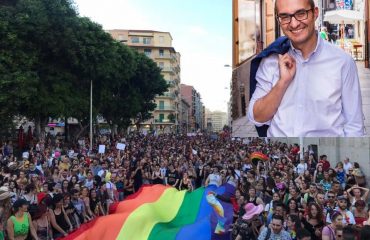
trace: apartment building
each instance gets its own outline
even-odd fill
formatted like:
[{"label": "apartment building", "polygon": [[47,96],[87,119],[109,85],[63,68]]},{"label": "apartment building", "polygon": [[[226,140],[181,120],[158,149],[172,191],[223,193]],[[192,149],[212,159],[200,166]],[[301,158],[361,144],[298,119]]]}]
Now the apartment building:
[{"label": "apartment building", "polygon": [[181,84],[180,87],[181,96],[184,100],[188,102],[190,106],[190,109],[189,124],[191,128],[189,130],[193,131],[202,130],[204,129],[204,113],[203,102],[202,104],[200,93],[196,91],[194,87],[189,85]]},{"label": "apartment building", "polygon": [[144,54],[153,60],[162,70],[162,74],[169,85],[170,86],[167,92],[160,96],[156,96],[155,101],[157,105],[156,109],[152,113],[152,118],[142,123],[141,127],[154,130],[160,130],[164,132],[179,132],[179,114],[181,101],[180,94],[180,53],[176,51],[172,44],[172,35],[168,32],[164,32],[148,30],[108,30],[107,32],[111,34],[113,38]]}]

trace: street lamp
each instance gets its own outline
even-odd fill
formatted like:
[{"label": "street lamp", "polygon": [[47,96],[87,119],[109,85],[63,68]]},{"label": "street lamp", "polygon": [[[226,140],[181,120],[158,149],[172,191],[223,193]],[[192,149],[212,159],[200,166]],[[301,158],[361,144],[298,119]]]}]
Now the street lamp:
[{"label": "street lamp", "polygon": [[[93,94],[93,83],[91,78],[90,83],[90,155],[92,151],[93,137],[93,127],[92,114],[92,110]],[[127,42],[127,40],[119,40],[120,44],[121,43]]]}]

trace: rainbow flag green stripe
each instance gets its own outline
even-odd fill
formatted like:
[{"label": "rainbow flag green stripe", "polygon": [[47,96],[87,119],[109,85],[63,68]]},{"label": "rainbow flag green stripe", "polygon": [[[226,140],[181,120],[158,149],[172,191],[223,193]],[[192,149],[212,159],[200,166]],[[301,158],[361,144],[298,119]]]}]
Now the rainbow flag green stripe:
[{"label": "rainbow flag green stripe", "polygon": [[167,222],[157,223],[152,230],[149,236],[148,240],[169,239],[167,240],[175,239],[178,232],[186,225],[191,224],[195,222],[199,211],[201,201],[203,197],[205,190],[204,188],[200,188],[192,192],[186,192],[186,193],[180,208],[175,217],[171,221]]},{"label": "rainbow flag green stripe", "polygon": [[174,188],[170,188],[165,190],[161,196],[156,202],[144,204],[131,213],[124,224],[119,233],[117,239],[127,240],[131,239],[140,240],[147,240],[154,226],[158,223],[165,222],[169,222],[175,218],[183,202],[185,195],[186,191],[179,191]]}]

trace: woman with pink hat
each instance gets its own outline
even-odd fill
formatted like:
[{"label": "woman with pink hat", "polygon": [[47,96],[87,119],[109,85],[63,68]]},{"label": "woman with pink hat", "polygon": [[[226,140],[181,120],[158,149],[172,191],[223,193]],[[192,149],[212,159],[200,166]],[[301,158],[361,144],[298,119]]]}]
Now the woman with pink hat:
[{"label": "woman with pink hat", "polygon": [[234,225],[233,232],[234,239],[238,240],[251,239],[257,239],[257,238],[259,234],[259,230],[263,223],[259,217],[262,212],[263,212],[264,208],[262,204],[258,205],[257,206],[252,203],[247,203],[244,207],[245,213],[243,216],[238,218]]}]

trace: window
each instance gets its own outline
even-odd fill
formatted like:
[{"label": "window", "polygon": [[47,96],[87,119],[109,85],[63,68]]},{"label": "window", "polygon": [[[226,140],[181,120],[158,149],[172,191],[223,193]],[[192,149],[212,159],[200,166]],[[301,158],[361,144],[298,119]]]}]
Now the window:
[{"label": "window", "polygon": [[162,110],[164,109],[164,101],[159,101],[159,109]]},{"label": "window", "polygon": [[120,34],[118,37],[118,41],[119,39],[120,41],[125,40],[125,36]]},{"label": "window", "polygon": [[261,7],[259,1],[255,0],[238,0],[238,22],[236,23],[238,26],[238,33],[239,39],[237,48],[239,53],[238,56],[238,63],[240,63],[256,54],[261,47],[261,14],[260,16]]},{"label": "window", "polygon": [[164,37],[163,36],[159,36],[159,41],[160,43],[164,43]]},{"label": "window", "polygon": [[164,62],[159,62],[158,64],[159,68],[163,69],[164,67]]},{"label": "window", "polygon": [[164,116],[164,114],[159,114],[159,122],[163,122]]},{"label": "window", "polygon": [[143,38],[143,44],[151,44],[151,38]]},{"label": "window", "polygon": [[164,50],[159,50],[159,56],[163,57],[164,55]]},{"label": "window", "polygon": [[139,42],[139,37],[132,37],[131,40],[132,43],[139,43],[140,41]]},{"label": "window", "polygon": [[151,49],[144,49],[144,54],[149,57],[150,57],[151,53]]}]

